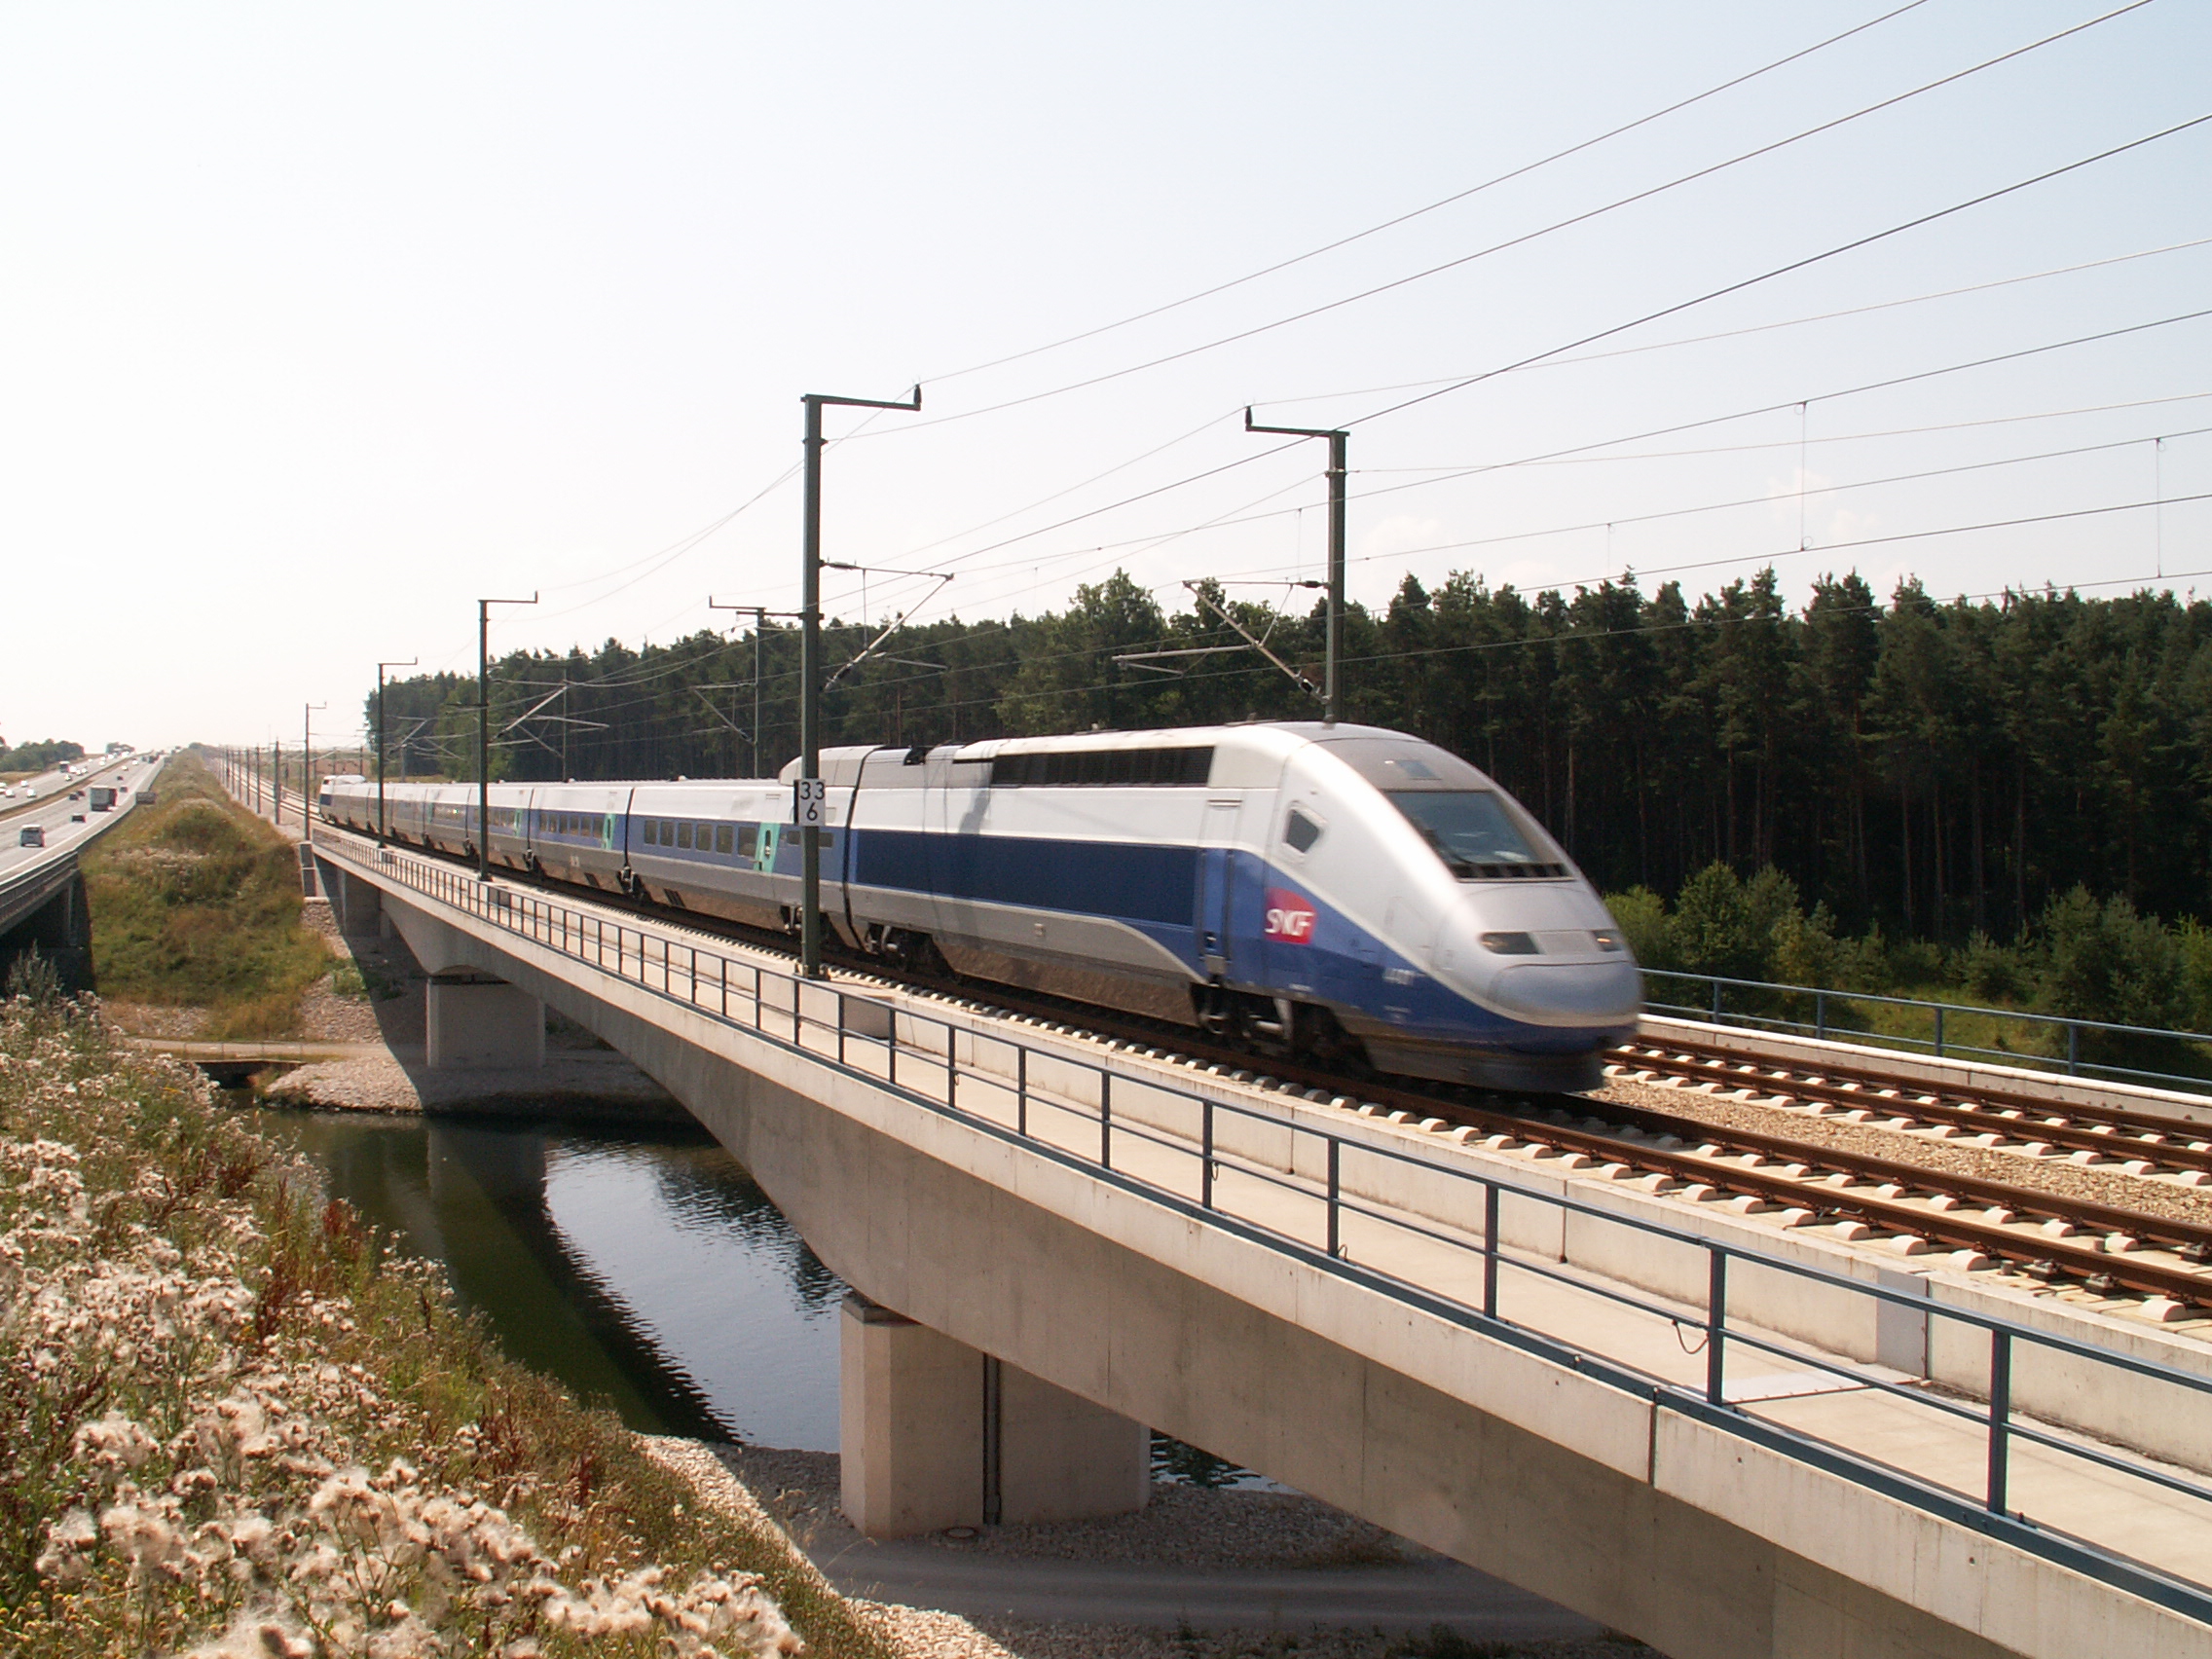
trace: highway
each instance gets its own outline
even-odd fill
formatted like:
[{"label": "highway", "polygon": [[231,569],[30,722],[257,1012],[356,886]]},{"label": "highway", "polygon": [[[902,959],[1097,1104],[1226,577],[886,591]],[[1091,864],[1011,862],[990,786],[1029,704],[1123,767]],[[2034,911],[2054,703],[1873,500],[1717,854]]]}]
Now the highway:
[{"label": "highway", "polygon": [[[119,791],[115,811],[121,813],[136,802],[136,791],[153,777],[161,762],[127,756],[102,766],[91,777],[64,778],[56,770],[31,782],[38,798],[25,808],[18,799],[0,802],[0,807],[15,806],[20,808],[0,819],[0,882],[28,871],[48,860],[64,856],[92,836],[110,815],[92,813],[86,799],[70,799],[71,793],[93,786],[114,787]],[[44,848],[21,845],[21,831],[33,826],[45,830]],[[82,824],[73,820],[83,814]]]},{"label": "highway", "polygon": [[[21,811],[30,799],[46,799],[55,792],[81,787],[87,781],[85,776],[69,777],[58,766],[40,775],[18,782],[0,785],[0,815],[12,815]],[[69,764],[106,774],[126,763],[130,756],[90,757]]]}]

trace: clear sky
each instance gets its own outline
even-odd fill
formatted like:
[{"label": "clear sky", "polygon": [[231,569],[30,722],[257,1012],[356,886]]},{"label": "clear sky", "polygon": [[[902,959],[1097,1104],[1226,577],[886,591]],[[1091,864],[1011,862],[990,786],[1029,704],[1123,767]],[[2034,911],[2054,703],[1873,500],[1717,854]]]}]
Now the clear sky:
[{"label": "clear sky", "polygon": [[[829,558],[958,574],[949,584],[832,575],[836,610],[985,616],[1049,608],[1121,565],[1175,608],[1184,578],[1315,576],[1324,551],[1324,447],[1246,436],[1243,404],[1272,424],[1352,425],[1351,587],[1367,603],[1461,569],[1528,588],[1633,571],[1705,591],[1775,558],[1794,600],[1821,571],[1858,569],[1882,590],[1914,571],[1940,597],[2048,582],[2211,587],[2212,484],[2210,317],[2212,240],[2212,126],[2199,127],[1610,337],[1575,361],[1522,368],[1377,418],[1427,383],[1480,375],[2212,112],[2212,6],[2157,0],[2025,55],[1621,207],[1596,211],[2112,11],[2084,0],[1935,0],[1664,119],[1274,274],[1074,344],[979,368],[1246,276],[1519,168],[1894,10],[1902,0],[1368,4],[575,4],[183,5],[19,0],[0,12],[0,736],[138,742],[298,740],[303,702],[326,702],[317,741],[351,736],[379,657],[472,671],[476,597],[543,594],[497,616],[495,648],[669,638],[732,620],[705,602],[795,603],[799,498],[800,393],[925,394],[921,416],[834,417],[825,511]],[[2165,325],[1951,374],[1925,372],[2148,322]],[[1456,267],[1277,327],[1275,322],[1456,260]],[[1766,413],[1623,444],[1640,434],[1762,408]]]}]

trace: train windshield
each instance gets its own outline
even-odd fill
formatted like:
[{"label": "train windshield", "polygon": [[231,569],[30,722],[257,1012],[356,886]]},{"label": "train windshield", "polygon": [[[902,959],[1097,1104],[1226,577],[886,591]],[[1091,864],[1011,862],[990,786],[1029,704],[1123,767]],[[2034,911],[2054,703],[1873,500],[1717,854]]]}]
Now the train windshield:
[{"label": "train windshield", "polygon": [[1551,874],[1554,867],[1535,850],[1512,821],[1493,791],[1446,791],[1385,792],[1394,805],[1415,825],[1456,873],[1463,877],[1479,874]]}]

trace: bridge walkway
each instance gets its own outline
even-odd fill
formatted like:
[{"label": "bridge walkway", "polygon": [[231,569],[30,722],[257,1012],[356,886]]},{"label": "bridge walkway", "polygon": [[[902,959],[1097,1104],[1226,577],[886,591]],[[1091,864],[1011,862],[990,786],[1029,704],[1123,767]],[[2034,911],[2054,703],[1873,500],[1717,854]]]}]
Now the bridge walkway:
[{"label": "bridge walkway", "polygon": [[[1473,1309],[1485,1307],[1490,1258],[1484,1247],[1482,1196],[1467,1192],[1468,1226],[1342,1196],[1367,1184],[1346,1165],[1365,1149],[1339,1146],[1333,1250],[1329,1177],[1215,1149],[1210,1184],[1203,1171],[1202,1131],[1175,1093],[1117,1072],[1104,1124],[1095,1102],[1068,1089],[999,1078],[977,1068],[976,1052],[950,1069],[929,1027],[906,1024],[898,1042],[803,1022],[798,1045],[870,1076],[927,1090],[941,1082],[948,1106],[1078,1158],[1097,1161],[1104,1138],[1112,1167],[1128,1178]],[[1984,1501],[1990,1468],[1986,1407],[1968,1408],[1924,1378],[1747,1324],[1723,1336],[1719,1395],[1726,1406],[1783,1430],[1852,1450],[1895,1472],[1946,1489],[1970,1503]],[[1712,1388],[1706,1309],[1500,1243],[1493,1316],[1522,1330],[1553,1338],[1663,1385],[1697,1395]],[[2019,1512],[2063,1519],[2074,1536],[2191,1581],[2212,1581],[2212,1508],[2161,1484],[2193,1472],[2147,1458],[2136,1475],[2029,1441],[2009,1450],[2009,1497]],[[2091,1438],[2017,1413],[2012,1425],[2082,1451],[2100,1450]],[[720,1002],[720,986],[682,981],[671,991],[699,1006]],[[632,955],[631,971],[647,971],[647,956]]]}]

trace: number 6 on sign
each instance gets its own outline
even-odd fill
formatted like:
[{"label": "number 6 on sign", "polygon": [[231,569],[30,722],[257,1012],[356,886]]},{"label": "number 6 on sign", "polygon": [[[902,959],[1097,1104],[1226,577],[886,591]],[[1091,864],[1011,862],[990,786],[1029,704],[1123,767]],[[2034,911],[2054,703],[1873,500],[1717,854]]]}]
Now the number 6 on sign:
[{"label": "number 6 on sign", "polygon": [[821,779],[800,779],[793,782],[793,804],[792,821],[795,826],[808,829],[824,828],[827,821],[827,784]]}]

